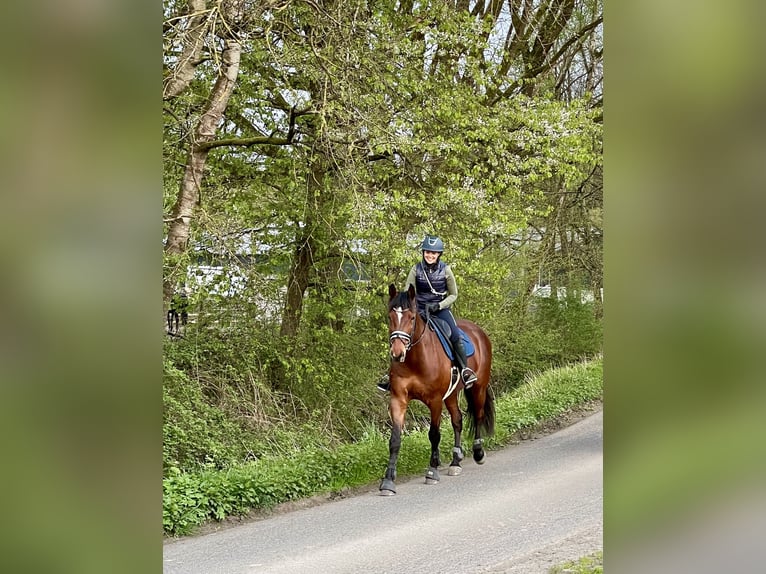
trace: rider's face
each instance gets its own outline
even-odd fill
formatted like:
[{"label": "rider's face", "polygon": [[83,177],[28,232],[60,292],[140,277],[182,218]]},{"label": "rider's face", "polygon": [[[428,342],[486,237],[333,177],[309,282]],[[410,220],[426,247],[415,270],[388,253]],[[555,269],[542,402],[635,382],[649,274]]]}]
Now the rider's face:
[{"label": "rider's face", "polygon": [[423,252],[423,256],[426,262],[430,265],[434,263],[438,258],[440,254],[439,253],[439,252],[424,250]]}]

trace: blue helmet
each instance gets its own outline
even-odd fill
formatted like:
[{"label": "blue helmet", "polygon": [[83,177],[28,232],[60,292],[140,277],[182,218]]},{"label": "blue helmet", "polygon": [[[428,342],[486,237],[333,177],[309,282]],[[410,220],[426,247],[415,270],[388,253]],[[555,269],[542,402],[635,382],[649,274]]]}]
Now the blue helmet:
[{"label": "blue helmet", "polygon": [[444,251],[444,243],[438,236],[434,236],[426,235],[423,241],[421,246],[421,250],[426,251],[431,251],[440,253]]}]

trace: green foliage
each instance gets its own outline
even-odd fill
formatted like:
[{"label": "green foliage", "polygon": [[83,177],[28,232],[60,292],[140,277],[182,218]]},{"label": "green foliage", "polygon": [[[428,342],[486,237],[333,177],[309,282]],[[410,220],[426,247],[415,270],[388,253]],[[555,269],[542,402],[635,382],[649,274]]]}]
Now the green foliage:
[{"label": "green foliage", "polygon": [[[456,314],[484,326],[494,345],[493,383],[500,392],[515,388],[528,373],[593,355],[601,350],[599,311],[576,301],[527,297],[534,276],[587,277],[596,289],[601,275],[600,244],[601,211],[600,31],[575,38],[577,31],[600,17],[601,2],[587,3],[555,23],[544,6],[534,8],[524,38],[500,35],[511,32],[490,4],[462,10],[443,0],[413,5],[346,0],[324,6],[288,2],[277,11],[265,4],[240,23],[245,44],[235,88],[214,138],[228,144],[212,148],[206,160],[198,201],[190,218],[188,251],[164,257],[163,279],[167,285],[193,285],[191,321],[183,337],[165,344],[163,460],[171,500],[168,523],[171,532],[202,517],[216,517],[285,498],[291,493],[245,478],[249,463],[267,475],[265,460],[323,456],[353,442],[359,450],[389,418],[374,385],[388,365],[384,314],[386,285],[401,285],[411,264],[421,256],[415,246],[426,232],[442,235],[449,244],[445,256],[456,272],[460,291]],[[214,10],[199,30],[209,54],[196,69],[190,85],[163,104],[164,214],[173,213],[197,123],[204,113],[221,64],[219,31]],[[190,30],[181,2],[165,2],[165,75],[170,77]],[[424,410],[415,403],[409,413],[411,452],[420,451]],[[559,60],[546,67],[523,44],[548,45]],[[377,441],[349,470],[362,475],[378,453]],[[521,406],[515,425],[535,420],[542,413]],[[331,486],[318,479],[293,486],[302,493]],[[422,463],[417,455],[404,454],[400,466],[417,471]],[[200,285],[202,264],[214,266],[217,276]],[[246,140],[272,134],[267,146]],[[352,482],[339,468],[331,474]]]},{"label": "green foliage", "polygon": [[[380,404],[374,384],[385,368],[382,329],[377,328],[374,343],[354,329],[338,333],[329,327],[308,333],[294,345],[269,344],[279,340],[269,331],[255,331],[240,321],[230,322],[222,329],[223,314],[207,325],[189,325],[184,339],[168,341],[165,347],[165,372],[163,392],[165,415],[163,430],[165,468],[175,466],[183,470],[194,470],[206,465],[221,468],[270,455],[286,456],[309,448],[327,448],[361,437],[372,421],[383,425],[387,414]],[[274,390],[270,383],[274,364],[281,365],[286,384],[284,391]]]},{"label": "green foliage", "polygon": [[510,313],[499,315],[487,324],[487,328],[491,332],[493,344],[493,378],[502,390],[507,390],[518,384],[528,374],[596,355],[602,351],[602,322],[595,316],[593,304],[571,297],[561,300],[550,297],[520,297],[510,305]]},{"label": "green foliage", "polygon": [[370,481],[370,467],[380,467],[387,456],[386,442],[378,432],[352,445],[348,444],[334,449],[310,449],[292,457],[271,457],[223,471],[206,470],[195,473],[182,473],[175,468],[163,481],[163,522],[166,534],[186,534],[193,527],[208,519],[221,520],[227,516],[242,515],[254,508],[270,508],[276,504],[342,488],[357,486]]},{"label": "green foliage", "polygon": [[177,369],[166,359],[165,363],[163,387],[163,468],[167,471],[172,468],[194,469],[206,466],[221,468],[240,462],[251,456],[258,441],[219,406],[210,403],[204,396],[202,387],[199,382],[191,381],[185,373]]},{"label": "green foliage", "polygon": [[539,299],[536,316],[543,327],[556,333],[559,360],[569,362],[583,355],[591,355],[599,351],[602,339],[601,324],[595,316],[593,304],[579,301],[576,293],[568,295],[564,300],[558,300],[552,297]]},{"label": "green foliage", "polygon": [[[255,508],[269,508],[279,503],[345,488],[368,484],[379,479],[388,459],[388,437],[369,424],[358,441],[331,448],[320,447],[308,448],[288,456],[272,456],[223,470],[208,468],[194,472],[183,472],[176,467],[169,468],[163,480],[163,526],[166,534],[175,535],[187,534],[206,520],[221,520],[227,516],[242,515]],[[600,397],[603,390],[603,369],[601,359],[548,371],[532,379],[509,395],[498,398],[495,436],[487,439],[486,447],[496,447],[507,443],[515,432],[560,414],[577,405]],[[398,467],[399,477],[416,475],[424,470],[430,448],[427,427],[404,432]],[[445,439],[441,456],[448,459],[451,443]]]},{"label": "green foliage", "polygon": [[601,359],[589,361],[547,370],[537,375],[527,374],[524,383],[498,401],[496,411],[496,426],[495,435],[487,440],[487,445],[504,444],[515,432],[556,416],[578,405],[599,398],[603,391],[603,363]]}]

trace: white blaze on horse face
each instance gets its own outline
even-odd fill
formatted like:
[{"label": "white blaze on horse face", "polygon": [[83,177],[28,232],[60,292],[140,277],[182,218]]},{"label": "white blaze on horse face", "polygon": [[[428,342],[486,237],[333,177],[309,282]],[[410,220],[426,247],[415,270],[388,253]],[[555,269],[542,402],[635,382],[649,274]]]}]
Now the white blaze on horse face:
[{"label": "white blaze on horse face", "polygon": [[[397,359],[401,362],[405,360],[407,348],[403,341],[396,337],[391,343],[390,353],[392,358]],[[397,307],[392,310],[396,313],[397,319],[396,330],[402,330],[403,307]],[[398,354],[394,347],[400,348],[401,352]]]}]

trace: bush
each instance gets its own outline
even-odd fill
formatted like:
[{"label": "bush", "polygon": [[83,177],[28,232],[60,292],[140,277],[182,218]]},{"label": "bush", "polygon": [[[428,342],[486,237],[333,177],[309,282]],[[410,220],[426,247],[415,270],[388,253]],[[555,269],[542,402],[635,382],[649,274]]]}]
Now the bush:
[{"label": "bush", "polygon": [[583,303],[573,296],[563,300],[542,297],[526,298],[520,297],[515,300],[507,313],[499,314],[487,325],[493,344],[493,379],[499,392],[507,392],[519,385],[529,372],[538,372],[599,354],[602,349],[602,325],[595,315],[593,303]]},{"label": "bush", "polygon": [[561,301],[554,298],[540,298],[537,311],[537,317],[543,327],[549,329],[555,333],[561,362],[565,363],[573,361],[584,355],[593,355],[601,350],[602,332],[601,322],[596,319],[593,303],[581,302],[576,292]]},{"label": "bush", "polygon": [[204,395],[201,385],[176,368],[166,359],[163,380],[163,467],[165,471],[173,467],[190,470],[207,467],[223,468],[258,455],[258,451],[263,449],[256,437],[221,408],[211,403]]}]

